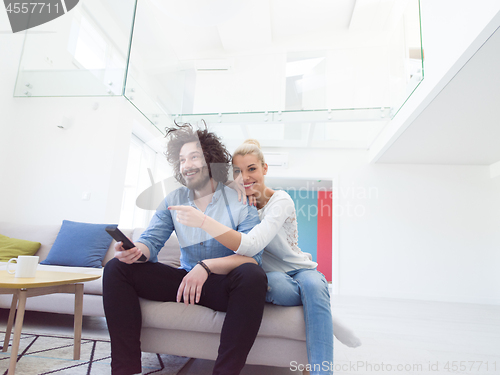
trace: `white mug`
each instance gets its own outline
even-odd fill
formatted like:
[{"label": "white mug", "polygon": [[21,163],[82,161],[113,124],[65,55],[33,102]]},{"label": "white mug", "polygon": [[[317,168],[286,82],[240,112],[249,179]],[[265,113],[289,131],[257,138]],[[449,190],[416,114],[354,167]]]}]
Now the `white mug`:
[{"label": "white mug", "polygon": [[[26,278],[35,277],[38,264],[39,256],[18,256],[17,258],[13,258],[8,261],[7,266],[7,271],[10,275],[15,273],[15,277],[19,277]],[[10,265],[15,261],[17,262],[17,266],[15,270],[9,270]]]}]

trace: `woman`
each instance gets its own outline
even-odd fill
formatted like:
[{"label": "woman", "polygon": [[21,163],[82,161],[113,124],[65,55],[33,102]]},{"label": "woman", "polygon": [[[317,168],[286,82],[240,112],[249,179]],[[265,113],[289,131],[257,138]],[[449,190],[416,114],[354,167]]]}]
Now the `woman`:
[{"label": "woman", "polygon": [[[322,274],[316,270],[317,264],[301,251],[297,242],[298,237],[296,215],[293,201],[285,191],[274,191],[266,186],[264,180],[268,168],[258,142],[254,140],[247,140],[233,154],[233,171],[235,180],[243,185],[246,195],[255,197],[261,223],[253,228],[248,234],[237,232],[221,224],[192,207],[186,206],[168,207],[177,211],[176,220],[185,225],[200,227],[238,255],[252,256],[265,247],[261,262],[268,278],[268,291],[266,297],[267,302],[285,306],[303,305],[306,325],[306,341],[309,362],[312,374],[330,374],[333,363],[333,326],[330,308],[330,299],[327,282]],[[359,345],[357,338],[350,333],[350,331],[339,325],[340,333],[347,334],[346,339],[341,341],[352,347]]]}]

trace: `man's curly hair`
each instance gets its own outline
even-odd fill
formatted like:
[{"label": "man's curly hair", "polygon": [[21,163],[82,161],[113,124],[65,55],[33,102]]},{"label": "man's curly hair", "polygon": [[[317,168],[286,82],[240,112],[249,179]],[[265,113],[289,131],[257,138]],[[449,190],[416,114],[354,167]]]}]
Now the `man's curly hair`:
[{"label": "man's curly hair", "polygon": [[205,122],[205,129],[201,130],[194,130],[191,124],[187,123],[181,124],[174,123],[175,127],[167,128],[165,137],[168,139],[166,157],[169,164],[173,166],[175,179],[181,184],[186,185],[185,181],[180,170],[180,164],[179,157],[180,151],[184,144],[191,142],[197,142],[201,147],[209,172],[209,176],[218,182],[226,183],[228,176],[231,160],[231,155],[221,142],[219,137],[215,133],[209,132]]}]

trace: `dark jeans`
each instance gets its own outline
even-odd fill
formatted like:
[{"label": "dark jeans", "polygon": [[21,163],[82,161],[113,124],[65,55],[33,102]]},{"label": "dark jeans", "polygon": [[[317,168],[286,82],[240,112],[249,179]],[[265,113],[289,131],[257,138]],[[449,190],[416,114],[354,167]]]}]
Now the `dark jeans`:
[{"label": "dark jeans", "polygon": [[[164,264],[147,262],[128,265],[115,258],[108,262],[104,269],[103,280],[103,304],[111,340],[112,375],[129,375],[141,372],[141,359],[140,336],[142,320],[139,297],[156,301],[176,301],[177,290],[187,271],[173,268]],[[204,284],[199,304],[226,313],[221,333],[221,339],[213,373],[222,375],[239,374],[244,365],[259,329],[263,312],[267,287],[267,278],[262,268],[254,264],[247,263],[236,268],[227,275],[212,274]]]}]

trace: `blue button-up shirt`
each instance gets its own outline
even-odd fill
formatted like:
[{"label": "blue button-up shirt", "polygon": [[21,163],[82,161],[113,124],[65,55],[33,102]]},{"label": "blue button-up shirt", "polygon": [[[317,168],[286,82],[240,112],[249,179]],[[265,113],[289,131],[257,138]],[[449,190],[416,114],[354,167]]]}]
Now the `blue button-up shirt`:
[{"label": "blue button-up shirt", "polygon": [[[181,268],[189,271],[201,260],[228,256],[236,253],[221,244],[202,229],[186,226],[177,222],[176,217],[177,212],[168,210],[168,206],[177,205],[189,205],[198,209],[194,203],[193,192],[186,187],[182,187],[168,194],[153,217],[147,229],[143,232],[138,241],[146,245],[150,251],[150,262],[158,262],[157,256],[174,229],[178,238],[181,249]],[[254,226],[260,222],[256,208],[239,202],[237,192],[219,182],[211,200],[204,213],[230,228],[247,234]],[[253,257],[261,266],[262,249]]]}]

